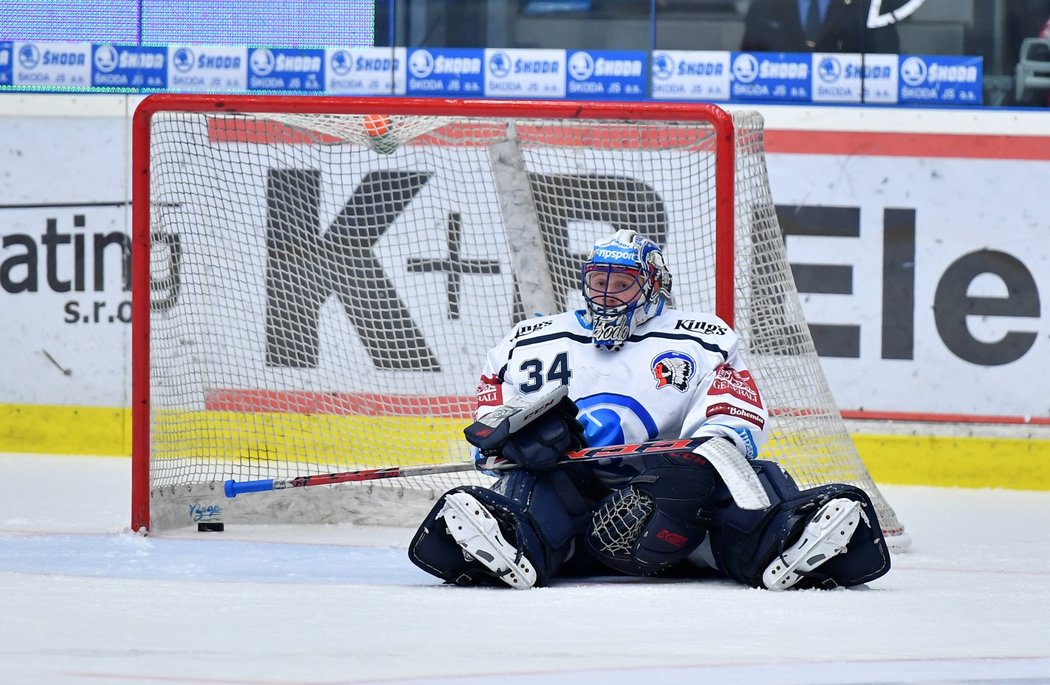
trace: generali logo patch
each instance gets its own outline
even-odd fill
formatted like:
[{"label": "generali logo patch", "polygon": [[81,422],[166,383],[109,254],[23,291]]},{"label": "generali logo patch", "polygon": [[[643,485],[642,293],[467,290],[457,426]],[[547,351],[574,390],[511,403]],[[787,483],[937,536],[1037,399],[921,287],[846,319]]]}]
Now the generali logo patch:
[{"label": "generali logo patch", "polygon": [[729,366],[722,366],[717,371],[708,394],[713,395],[729,394],[756,407],[763,408],[760,393],[749,371],[739,371]]},{"label": "generali logo patch", "polygon": [[476,392],[477,398],[477,404],[480,406],[500,406],[503,404],[502,391],[502,386],[497,377],[490,377],[482,376],[479,381]]}]

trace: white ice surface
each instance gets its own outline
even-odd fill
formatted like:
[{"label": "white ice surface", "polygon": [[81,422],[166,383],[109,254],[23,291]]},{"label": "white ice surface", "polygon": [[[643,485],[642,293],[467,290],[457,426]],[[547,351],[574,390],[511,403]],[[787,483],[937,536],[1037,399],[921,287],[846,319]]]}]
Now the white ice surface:
[{"label": "white ice surface", "polygon": [[229,527],[222,534],[187,531],[148,538],[128,533],[130,465],[126,460],[0,454],[0,684],[86,683],[323,684],[341,683],[486,684],[767,683],[771,684],[998,683],[1050,683],[1050,493],[887,487],[885,491],[912,536],[914,551],[894,557],[892,572],[863,589],[771,593],[717,581],[591,580],[526,591],[448,588],[412,566],[404,551],[412,531],[295,526]]}]

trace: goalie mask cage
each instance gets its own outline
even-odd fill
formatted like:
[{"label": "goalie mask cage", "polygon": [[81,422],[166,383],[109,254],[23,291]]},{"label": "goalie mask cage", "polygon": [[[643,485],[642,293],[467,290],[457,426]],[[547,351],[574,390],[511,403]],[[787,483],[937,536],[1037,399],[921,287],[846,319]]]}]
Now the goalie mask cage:
[{"label": "goalie mask cage", "polygon": [[389,98],[173,95],[146,97],[135,113],[133,136],[133,530],[181,527],[202,520],[282,522],[344,521],[414,526],[444,490],[483,475],[466,473],[283,490],[225,499],[224,480],[280,479],[369,468],[462,462],[471,458],[461,432],[470,420],[480,368],[487,350],[522,318],[582,306],[578,271],[593,241],[619,228],[633,228],[663,246],[674,280],[673,301],[676,308],[715,312],[736,328],[773,417],[771,438],[761,455],[782,463],[802,486],[847,481],[869,492],[890,540],[906,542],[900,523],[872,481],[833,402],[794,287],[766,175],[761,115],[690,103],[595,103]]}]

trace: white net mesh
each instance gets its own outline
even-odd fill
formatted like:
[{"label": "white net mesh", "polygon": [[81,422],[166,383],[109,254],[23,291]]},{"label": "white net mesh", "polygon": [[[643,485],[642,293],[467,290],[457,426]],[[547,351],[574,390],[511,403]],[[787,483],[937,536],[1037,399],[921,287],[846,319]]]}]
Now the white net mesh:
[{"label": "white net mesh", "polygon": [[461,435],[474,404],[473,392],[485,353],[515,322],[534,313],[579,306],[578,267],[594,240],[622,227],[635,229],[665,246],[679,309],[715,310],[715,199],[718,174],[733,174],[735,217],[735,325],[749,350],[747,359],[774,415],[772,441],[762,456],[782,462],[802,484],[849,481],[871,493],[888,533],[900,534],[901,526],[870,478],[846,431],[823,376],[790,274],[766,176],[760,116],[753,113],[735,115],[736,169],[715,154],[716,130],[706,121],[633,121],[575,118],[511,119],[458,117],[456,108],[423,116],[367,117],[361,114],[310,114],[308,98],[269,114],[159,111],[151,119],[149,146],[151,237],[150,481],[153,527],[186,525],[202,507],[221,507],[224,520],[366,520],[390,523],[414,523],[419,510],[405,505],[417,493],[429,498],[464,480],[462,475],[431,476],[222,500],[222,481],[289,477],[349,470],[465,461],[470,456]]}]

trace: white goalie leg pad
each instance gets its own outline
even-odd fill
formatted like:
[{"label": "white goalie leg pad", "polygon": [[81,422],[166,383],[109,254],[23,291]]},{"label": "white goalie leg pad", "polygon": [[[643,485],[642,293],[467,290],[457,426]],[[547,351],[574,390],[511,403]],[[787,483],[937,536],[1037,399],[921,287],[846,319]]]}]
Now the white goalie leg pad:
[{"label": "white goalie leg pad", "polygon": [[839,498],[828,501],[807,524],[800,538],[772,562],[763,573],[763,585],[770,590],[785,590],[794,586],[805,572],[812,571],[831,558],[845,551],[848,543],[857,527],[862,515],[861,503],[850,499]]},{"label": "white goalie leg pad", "polygon": [[771,504],[769,497],[748,459],[726,438],[712,438],[694,450],[694,453],[704,457],[718,472],[738,507],[747,510],[762,510],[768,508]]},{"label": "white goalie leg pad", "polygon": [[456,492],[446,496],[444,506],[437,517],[445,520],[449,533],[460,546],[466,555],[482,564],[512,588],[525,589],[533,587],[537,580],[537,574],[531,562],[513,546],[506,541],[500,531],[498,523],[488,510],[473,496],[465,492]]}]

